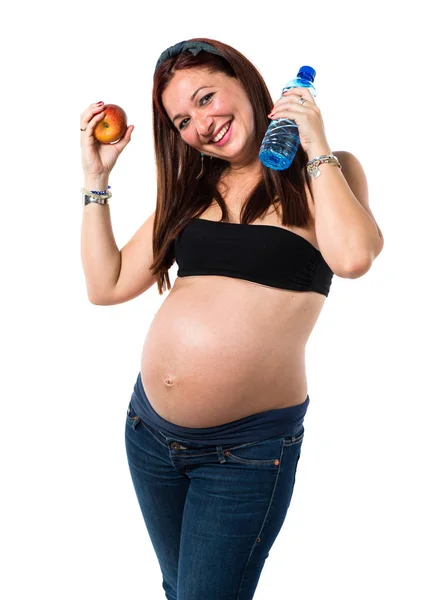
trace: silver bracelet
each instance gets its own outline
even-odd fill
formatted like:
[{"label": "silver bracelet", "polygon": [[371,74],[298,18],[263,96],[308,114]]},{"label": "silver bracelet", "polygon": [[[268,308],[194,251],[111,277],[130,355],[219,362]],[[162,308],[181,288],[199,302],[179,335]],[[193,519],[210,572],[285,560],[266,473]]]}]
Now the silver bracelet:
[{"label": "silver bracelet", "polygon": [[318,168],[320,164],[327,163],[331,164],[336,167],[342,168],[341,164],[336,156],[332,154],[328,154],[326,155],[322,155],[313,159],[307,163],[307,172],[316,179],[321,175],[321,172]]},{"label": "silver bracelet", "polygon": [[85,206],[91,203],[95,203],[102,204],[102,205],[109,204],[109,199],[107,198],[98,198],[90,196],[84,193],[83,196],[83,206]]}]

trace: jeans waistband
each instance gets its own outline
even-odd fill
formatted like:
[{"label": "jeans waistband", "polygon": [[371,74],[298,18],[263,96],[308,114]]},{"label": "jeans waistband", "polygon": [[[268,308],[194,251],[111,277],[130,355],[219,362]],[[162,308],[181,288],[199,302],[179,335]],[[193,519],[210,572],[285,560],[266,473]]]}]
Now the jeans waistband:
[{"label": "jeans waistband", "polygon": [[286,437],[299,434],[303,427],[303,421],[310,401],[309,394],[302,404],[280,409],[274,409],[251,415],[241,419],[213,427],[201,428],[190,428],[176,425],[161,417],[153,408],[148,399],[142,384],[141,373],[139,372],[131,399],[131,404],[138,416],[147,424],[162,435],[167,438],[183,441],[191,445],[196,444],[203,445],[234,444],[255,441],[272,437]]}]

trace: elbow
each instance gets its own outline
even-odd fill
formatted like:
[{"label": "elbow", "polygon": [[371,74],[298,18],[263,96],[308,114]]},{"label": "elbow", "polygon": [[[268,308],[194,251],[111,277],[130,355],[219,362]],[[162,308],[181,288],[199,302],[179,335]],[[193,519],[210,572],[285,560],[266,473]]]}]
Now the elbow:
[{"label": "elbow", "polygon": [[361,267],[354,267],[350,268],[344,268],[346,269],[340,268],[332,269],[333,273],[337,276],[341,278],[350,279],[356,279],[360,277],[366,273],[370,269],[366,267],[362,269]]},{"label": "elbow", "polygon": [[353,261],[351,264],[339,269],[335,273],[339,276],[345,278],[352,279],[356,279],[363,276],[370,270],[375,259],[380,253],[382,251],[384,243],[382,235],[380,239],[379,237],[379,242],[375,249],[368,254],[366,254],[363,258],[359,257],[357,261]]},{"label": "elbow", "polygon": [[352,279],[356,279],[366,274],[370,269],[372,265],[372,261],[360,263],[349,268],[345,270],[341,277]]},{"label": "elbow", "polygon": [[371,255],[371,256],[365,258],[354,263],[342,270],[339,276],[350,279],[356,279],[361,277],[367,273],[371,268],[375,257]]},{"label": "elbow", "polygon": [[112,304],[112,302],[107,299],[88,297],[89,302],[94,305],[101,306],[107,306]]}]

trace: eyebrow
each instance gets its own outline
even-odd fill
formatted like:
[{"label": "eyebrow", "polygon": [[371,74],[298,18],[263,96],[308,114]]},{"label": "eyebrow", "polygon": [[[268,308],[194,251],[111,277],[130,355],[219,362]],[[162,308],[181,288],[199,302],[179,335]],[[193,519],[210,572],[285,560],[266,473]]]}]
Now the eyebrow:
[{"label": "eyebrow", "polygon": [[[203,86],[199,88],[192,94],[190,100],[192,103],[199,91],[205,88],[214,87],[212,86]],[[172,120],[172,121],[174,124],[176,120],[182,116],[181,114],[177,114]]]}]

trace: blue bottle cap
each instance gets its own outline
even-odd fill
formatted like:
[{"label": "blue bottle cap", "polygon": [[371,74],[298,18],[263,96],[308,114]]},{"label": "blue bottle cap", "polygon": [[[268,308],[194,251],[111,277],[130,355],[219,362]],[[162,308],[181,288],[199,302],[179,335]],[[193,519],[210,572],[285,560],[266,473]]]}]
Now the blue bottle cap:
[{"label": "blue bottle cap", "polygon": [[313,82],[315,78],[316,74],[316,72],[312,67],[308,66],[301,66],[299,70],[297,77],[298,77],[309,80]]}]

